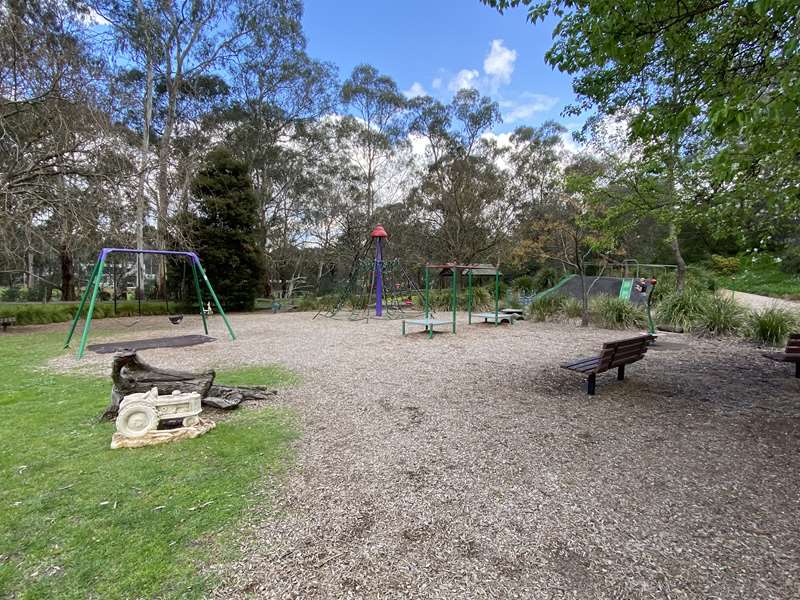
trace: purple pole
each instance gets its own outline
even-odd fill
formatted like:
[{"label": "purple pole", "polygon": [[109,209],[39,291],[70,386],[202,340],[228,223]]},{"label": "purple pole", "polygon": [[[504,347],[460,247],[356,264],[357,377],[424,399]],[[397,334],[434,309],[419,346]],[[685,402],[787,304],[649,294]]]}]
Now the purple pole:
[{"label": "purple pole", "polygon": [[376,285],[376,317],[381,317],[382,315],[383,290],[382,273],[382,237],[376,237],[376,250],[375,263]]}]

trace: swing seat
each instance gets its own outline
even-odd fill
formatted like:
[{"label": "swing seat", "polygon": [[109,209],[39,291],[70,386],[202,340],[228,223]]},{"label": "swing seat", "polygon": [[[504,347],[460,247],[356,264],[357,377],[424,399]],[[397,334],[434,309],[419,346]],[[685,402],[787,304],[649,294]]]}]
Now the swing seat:
[{"label": "swing seat", "polygon": [[168,317],[169,321],[174,325],[178,324],[183,320],[184,316],[183,314],[175,314],[177,315],[172,315]]}]

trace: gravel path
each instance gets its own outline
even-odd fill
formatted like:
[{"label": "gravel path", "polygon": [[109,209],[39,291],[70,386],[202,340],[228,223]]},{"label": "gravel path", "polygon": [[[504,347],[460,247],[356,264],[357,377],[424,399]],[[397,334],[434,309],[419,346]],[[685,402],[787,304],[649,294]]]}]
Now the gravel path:
[{"label": "gravel path", "polygon": [[737,291],[722,289],[718,292],[724,296],[732,297],[740,304],[754,310],[760,310],[771,307],[777,307],[793,311],[800,312],[800,302]]},{"label": "gravel path", "polygon": [[[305,314],[235,316],[238,342],[225,341],[217,320],[219,342],[185,349],[145,351],[145,359],[159,365],[230,367],[237,364],[280,363],[303,373],[302,385],[277,397],[297,413],[303,431],[296,468],[285,481],[263,483],[279,514],[252,512],[241,534],[242,557],[236,563],[211,566],[221,579],[215,598],[664,598],[800,598],[800,380],[792,378],[789,367],[760,358],[759,349],[731,340],[715,341],[665,333],[643,361],[629,368],[625,383],[616,383],[613,373],[599,377],[597,397],[589,398],[581,389],[579,375],[558,369],[559,361],[593,353],[603,341],[630,335],[563,324],[520,323],[498,327],[462,325],[458,335],[400,337],[400,323],[334,321]],[[78,368],[106,371],[111,357],[89,354]],[[177,333],[159,320],[147,320],[148,334]],[[51,363],[55,369],[77,368],[73,358],[63,357]],[[179,329],[196,333],[197,323],[189,318]]]}]

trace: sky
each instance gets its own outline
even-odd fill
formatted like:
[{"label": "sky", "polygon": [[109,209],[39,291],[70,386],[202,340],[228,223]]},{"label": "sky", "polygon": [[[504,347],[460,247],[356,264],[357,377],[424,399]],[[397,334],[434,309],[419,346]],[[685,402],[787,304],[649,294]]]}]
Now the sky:
[{"label": "sky", "polygon": [[558,120],[572,130],[579,126],[580,121],[574,117],[562,117],[560,113],[574,99],[570,77],[555,70],[545,63],[544,54],[551,45],[551,33],[555,23],[551,20],[533,25],[527,22],[524,8],[511,10],[502,15],[476,0],[305,0],[304,26],[310,57],[336,64],[343,80],[357,64],[367,63],[393,78],[407,96],[429,94],[447,103],[459,87],[473,87],[499,103],[504,122],[495,128],[495,133],[502,134],[522,125],[538,125],[548,119]]}]

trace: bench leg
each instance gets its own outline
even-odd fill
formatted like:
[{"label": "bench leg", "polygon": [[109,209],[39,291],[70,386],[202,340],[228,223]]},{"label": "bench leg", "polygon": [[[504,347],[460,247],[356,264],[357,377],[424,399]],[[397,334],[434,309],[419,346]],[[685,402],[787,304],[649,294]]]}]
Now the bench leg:
[{"label": "bench leg", "polygon": [[405,336],[406,334],[406,324],[404,319],[402,322],[402,335]]},{"label": "bench leg", "polygon": [[799,362],[795,362],[795,376],[796,378],[800,378],[800,360]]},{"label": "bench leg", "polygon": [[587,382],[587,391],[588,395],[595,395],[596,381],[596,375],[597,374],[593,373],[589,375]]},{"label": "bench leg", "polygon": [[617,379],[621,381],[624,380],[625,372],[625,365],[621,365],[618,369]]}]

